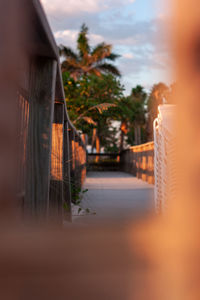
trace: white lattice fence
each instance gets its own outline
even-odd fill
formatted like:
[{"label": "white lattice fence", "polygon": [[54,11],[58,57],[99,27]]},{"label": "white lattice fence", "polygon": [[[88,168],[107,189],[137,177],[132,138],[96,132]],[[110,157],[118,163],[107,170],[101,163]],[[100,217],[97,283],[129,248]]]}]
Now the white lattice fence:
[{"label": "white lattice fence", "polygon": [[168,199],[173,197],[175,190],[176,181],[175,170],[175,129],[174,125],[175,113],[175,105],[169,105],[165,104],[158,107],[159,113],[157,118],[154,122],[154,139],[155,147],[154,162],[155,184],[155,200],[156,212],[160,213],[165,211],[167,207]]}]

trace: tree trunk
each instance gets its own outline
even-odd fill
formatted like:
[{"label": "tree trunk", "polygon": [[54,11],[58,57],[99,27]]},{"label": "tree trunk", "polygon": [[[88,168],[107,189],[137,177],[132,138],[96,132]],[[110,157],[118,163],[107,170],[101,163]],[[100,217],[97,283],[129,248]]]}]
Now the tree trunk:
[{"label": "tree trunk", "polygon": [[138,145],[142,144],[141,143],[141,128],[139,124],[137,127],[138,133],[137,137],[138,135]]},{"label": "tree trunk", "polygon": [[122,121],[120,129],[121,129],[120,145],[120,152],[123,151],[124,147],[124,138],[128,131],[127,129],[127,125],[126,121]]},{"label": "tree trunk", "polygon": [[137,127],[135,124],[134,129],[135,141],[135,145],[138,145],[138,132]]},{"label": "tree trunk", "polygon": [[120,143],[120,152],[122,152],[124,148],[124,133],[121,129]]},{"label": "tree trunk", "polygon": [[82,134],[81,136],[82,140],[86,146],[86,134]]},{"label": "tree trunk", "polygon": [[[100,153],[100,140],[98,135],[96,135],[96,153]],[[101,157],[97,156],[96,157],[96,162],[99,162],[99,158]]]},{"label": "tree trunk", "polygon": [[93,128],[92,142],[91,153],[95,152],[94,151],[96,138],[96,130],[97,132],[96,128]]}]

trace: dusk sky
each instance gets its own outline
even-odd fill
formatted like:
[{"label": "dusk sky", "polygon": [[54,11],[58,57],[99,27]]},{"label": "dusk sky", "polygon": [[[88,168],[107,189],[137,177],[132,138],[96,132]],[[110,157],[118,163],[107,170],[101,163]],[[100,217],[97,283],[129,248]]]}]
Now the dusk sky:
[{"label": "dusk sky", "polygon": [[90,42],[93,46],[103,41],[113,45],[113,51],[121,55],[121,59],[118,59],[117,65],[122,74],[122,81],[126,89],[126,93],[130,92],[131,88],[138,84],[142,85],[149,90],[153,84],[162,81],[168,84],[171,81],[169,77],[170,63],[168,39],[166,31],[166,24],[169,17],[169,8],[162,4],[162,0],[67,0],[42,0],[46,12],[51,26],[53,30],[57,43],[75,48],[77,35],[82,24],[86,23],[90,31]]}]

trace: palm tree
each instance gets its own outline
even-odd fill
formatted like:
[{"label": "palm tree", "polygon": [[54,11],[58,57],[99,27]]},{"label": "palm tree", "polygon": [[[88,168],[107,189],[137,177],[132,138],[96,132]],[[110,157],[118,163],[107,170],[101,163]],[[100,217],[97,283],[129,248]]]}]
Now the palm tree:
[{"label": "palm tree", "polygon": [[110,73],[117,76],[120,76],[120,73],[116,66],[115,66],[107,61],[113,62],[120,56],[112,52],[112,45],[103,42],[99,44],[93,48],[89,45],[88,33],[88,29],[85,24],[83,24],[77,40],[77,52],[74,52],[71,48],[61,45],[59,49],[60,55],[64,57],[64,60],[61,65],[63,72],[67,71],[71,74],[69,75],[76,80],[83,75],[94,74],[101,77],[101,74]]},{"label": "palm tree", "polygon": [[133,88],[130,96],[122,98],[118,103],[120,122],[121,120],[120,133],[120,148],[119,146],[120,151],[123,151],[124,147],[125,137],[128,133],[132,132],[132,129],[134,129],[134,136],[135,142],[134,140],[135,145],[139,145],[142,141],[141,134],[142,127],[144,126],[145,122],[145,112],[146,114],[145,106],[147,95],[142,86],[139,85],[134,88]]},{"label": "palm tree", "polygon": [[[69,72],[71,77],[76,81],[82,76],[95,75],[99,77],[103,74],[111,74],[116,76],[120,76],[120,73],[116,66],[111,63],[116,60],[120,56],[112,52],[112,45],[103,42],[95,46],[94,48],[89,45],[88,32],[87,25],[83,24],[79,33],[77,41],[77,52],[73,51],[70,47],[66,47],[62,45],[59,47],[60,55],[65,58],[61,65],[62,72]],[[94,127],[93,132],[93,136],[96,141],[96,148],[97,152],[100,152],[100,146],[98,132]],[[78,118],[82,117],[85,121],[95,125],[92,119],[87,117],[85,115]],[[100,105],[104,105],[104,107],[109,107],[109,103],[103,103]],[[100,106],[93,106],[98,108],[99,111]]]},{"label": "palm tree", "polygon": [[133,110],[134,112],[132,121],[134,126],[135,138],[135,144],[137,145],[141,144],[141,128],[145,123],[145,104],[147,97],[147,93],[145,92],[143,87],[139,85],[136,86],[136,87],[132,89],[132,92],[130,98],[133,102]]}]

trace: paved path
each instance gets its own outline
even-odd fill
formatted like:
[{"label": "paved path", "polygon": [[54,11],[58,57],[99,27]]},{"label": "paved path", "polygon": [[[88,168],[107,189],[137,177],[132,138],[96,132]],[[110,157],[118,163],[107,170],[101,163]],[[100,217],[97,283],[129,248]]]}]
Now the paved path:
[{"label": "paved path", "polygon": [[100,222],[105,221],[129,221],[139,217],[144,217],[154,212],[153,193],[153,185],[150,185],[128,174],[121,172],[90,172],[87,177],[84,187],[88,189],[88,191],[85,195],[81,205],[85,209],[89,208],[91,211],[97,213],[74,218],[74,222],[83,223],[96,221]]}]

